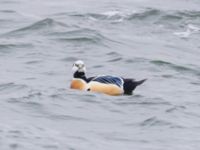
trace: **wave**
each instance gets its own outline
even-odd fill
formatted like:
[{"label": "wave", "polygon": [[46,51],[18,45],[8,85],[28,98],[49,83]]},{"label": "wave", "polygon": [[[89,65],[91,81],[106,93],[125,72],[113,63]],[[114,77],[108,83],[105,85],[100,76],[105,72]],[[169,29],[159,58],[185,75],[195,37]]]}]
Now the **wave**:
[{"label": "wave", "polygon": [[200,75],[199,69],[192,68],[184,66],[173,64],[173,63],[161,60],[153,60],[149,62],[153,64],[154,64],[154,65],[162,67],[166,67],[174,70],[181,73],[190,73],[194,74],[198,76]]},{"label": "wave", "polygon": [[54,29],[56,30],[58,28],[61,30],[68,27],[69,26],[63,23],[59,22],[58,22],[53,19],[49,18],[47,18],[42,20],[41,20],[34,23],[25,27],[14,30],[4,34],[3,36],[16,36],[25,35],[41,33],[48,33],[52,31]]},{"label": "wave", "polygon": [[2,49],[6,49],[18,46],[19,45],[13,44],[0,44],[0,51]]},{"label": "wave", "polygon": [[142,20],[150,18],[157,16],[159,16],[163,13],[159,10],[155,9],[146,9],[146,10],[139,12],[134,13],[128,16],[127,19],[128,20],[133,20],[137,19]]},{"label": "wave", "polygon": [[23,89],[26,89],[28,87],[25,85],[19,85],[11,82],[11,83],[0,84],[0,93],[10,93],[11,91],[15,91]]},{"label": "wave", "polygon": [[[122,101],[121,99],[113,101],[113,103],[121,106],[136,105],[138,105],[142,107],[153,105],[154,106],[158,105],[160,106],[164,105],[171,106],[172,104],[168,101],[167,101],[160,97],[148,98],[147,99],[142,95],[132,95],[134,96],[130,96],[127,100],[123,101],[125,100]],[[133,99],[134,97],[134,101]]]},{"label": "wave", "polygon": [[200,27],[192,24],[188,24],[187,26],[186,24],[185,31],[178,32],[174,32],[174,35],[176,35],[182,38],[187,38],[192,34],[200,33]]},{"label": "wave", "polygon": [[77,29],[70,31],[64,32],[60,31],[62,32],[52,32],[49,34],[48,35],[49,37],[53,37],[53,39],[64,42],[76,42],[80,43],[82,42],[86,43],[103,44],[103,46],[105,41],[113,42],[113,41],[103,35],[102,34],[95,30],[84,28],[81,29]]},{"label": "wave", "polygon": [[30,48],[33,47],[33,44],[29,43],[20,43],[15,41],[13,44],[11,41],[9,41],[10,43],[1,44],[0,42],[0,54],[5,55],[10,53],[15,52],[16,49],[26,48]]},{"label": "wave", "polygon": [[106,54],[106,55],[108,58],[107,62],[116,62],[120,61],[124,59],[122,55],[121,54],[117,52],[112,51],[107,53]]},{"label": "wave", "polygon": [[[36,99],[40,99],[43,97],[41,96],[45,96],[39,91],[34,91],[29,88],[26,93],[26,94],[21,95],[17,97],[12,98],[12,97],[8,99],[8,102],[11,103],[17,103],[27,105],[34,107],[35,106],[37,107],[43,105],[37,101],[36,100]],[[27,101],[28,100],[30,101]]]},{"label": "wave", "polygon": [[152,8],[147,8],[137,11],[121,10],[123,11],[117,10],[110,11],[99,13],[75,13],[77,12],[71,13],[65,13],[55,14],[56,16],[63,15],[67,15],[71,17],[83,18],[95,21],[107,21],[114,22],[133,21],[135,20],[140,21],[148,20],[155,23],[164,22],[169,21],[167,22],[171,22],[183,20],[198,20],[200,17],[200,11],[177,11],[171,10],[166,11]]},{"label": "wave", "polygon": [[0,13],[10,13],[8,14],[12,13],[10,14],[15,13],[17,12],[13,10],[0,10]]},{"label": "wave", "polygon": [[32,44],[24,43],[9,43],[7,44],[0,44],[0,50],[5,49],[15,48],[28,47],[32,46]]},{"label": "wave", "polygon": [[[200,11],[165,11],[151,8],[147,8],[139,11],[129,11],[123,10],[125,11],[116,10],[99,13],[61,13],[53,15],[51,16],[53,17],[61,15],[66,15],[73,18],[73,19],[78,18],[82,18],[87,20],[98,21],[104,21],[112,23],[129,22],[133,22],[135,23],[139,21],[140,22],[147,21],[154,24],[164,24],[168,23],[173,24],[177,22],[178,21],[183,25],[185,21],[186,24],[188,20],[194,21],[193,20],[199,22],[200,18]],[[69,30],[69,27],[73,27],[61,22],[54,20],[56,19],[49,18],[45,18],[25,27],[21,28],[5,33],[4,36],[20,36],[32,34],[48,34],[54,32],[60,31],[60,32],[64,31]],[[64,39],[62,40],[81,41],[92,41],[90,40],[92,39],[79,37],[79,38]],[[10,13],[15,13],[13,12],[8,10],[4,10],[3,12]],[[192,31],[196,31],[197,30],[190,26],[189,27]],[[185,26],[181,26],[182,29]],[[176,33],[174,34],[178,34],[180,33]],[[78,28],[78,26],[75,27]]]},{"label": "wave", "polygon": [[174,106],[172,107],[167,109],[166,112],[169,113],[173,113],[174,111],[178,111],[185,110],[187,108],[184,106]]},{"label": "wave", "polygon": [[113,58],[108,60],[107,62],[117,62],[122,60],[124,58],[120,57],[116,57],[118,58]]},{"label": "wave", "polygon": [[61,61],[68,62],[74,62],[79,58],[70,56],[68,57],[62,58]]},{"label": "wave", "polygon": [[183,128],[183,126],[177,125],[175,125],[175,124],[168,121],[166,121],[162,119],[160,119],[154,116],[155,117],[151,117],[142,121],[140,124],[140,126],[147,127],[162,126],[166,126],[172,128]]},{"label": "wave", "polygon": [[56,114],[49,114],[45,117],[47,117],[53,120],[71,120],[83,122],[82,121],[90,122],[90,120],[85,118],[72,115],[68,115]]}]

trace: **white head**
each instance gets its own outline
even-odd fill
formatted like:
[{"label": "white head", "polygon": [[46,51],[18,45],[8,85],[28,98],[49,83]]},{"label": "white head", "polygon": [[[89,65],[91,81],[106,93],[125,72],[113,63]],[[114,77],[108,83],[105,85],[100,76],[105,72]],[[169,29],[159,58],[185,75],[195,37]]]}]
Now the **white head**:
[{"label": "white head", "polygon": [[81,72],[86,72],[86,68],[84,62],[81,60],[77,60],[73,65],[72,69],[75,74],[76,71]]}]

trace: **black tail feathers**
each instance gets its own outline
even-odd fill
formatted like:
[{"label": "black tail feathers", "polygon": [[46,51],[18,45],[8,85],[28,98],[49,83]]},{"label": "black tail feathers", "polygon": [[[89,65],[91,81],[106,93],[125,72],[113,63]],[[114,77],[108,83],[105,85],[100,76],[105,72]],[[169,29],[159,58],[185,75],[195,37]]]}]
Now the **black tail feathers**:
[{"label": "black tail feathers", "polygon": [[142,79],[144,80],[136,81],[137,86],[145,82],[147,79]]},{"label": "black tail feathers", "polygon": [[131,95],[134,89],[138,86],[145,82],[147,79],[139,80],[141,81],[136,81],[132,79],[124,79],[124,94],[126,94]]}]

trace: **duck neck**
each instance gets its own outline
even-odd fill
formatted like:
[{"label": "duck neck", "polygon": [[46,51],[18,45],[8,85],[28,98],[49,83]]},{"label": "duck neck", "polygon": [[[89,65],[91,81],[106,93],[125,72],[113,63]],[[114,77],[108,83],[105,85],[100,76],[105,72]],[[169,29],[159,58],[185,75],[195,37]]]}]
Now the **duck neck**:
[{"label": "duck neck", "polygon": [[83,79],[83,80],[87,82],[87,79],[85,75],[85,72],[80,72],[76,71],[73,76],[75,78]]}]

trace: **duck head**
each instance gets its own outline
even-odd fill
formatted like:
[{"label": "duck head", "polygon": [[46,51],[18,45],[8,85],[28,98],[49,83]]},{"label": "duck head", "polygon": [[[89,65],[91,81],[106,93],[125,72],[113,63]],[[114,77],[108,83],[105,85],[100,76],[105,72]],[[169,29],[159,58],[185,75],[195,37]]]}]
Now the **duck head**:
[{"label": "duck head", "polygon": [[85,73],[86,72],[86,68],[84,62],[81,60],[77,60],[73,65],[72,70],[75,74],[77,72],[82,73],[80,72]]}]

